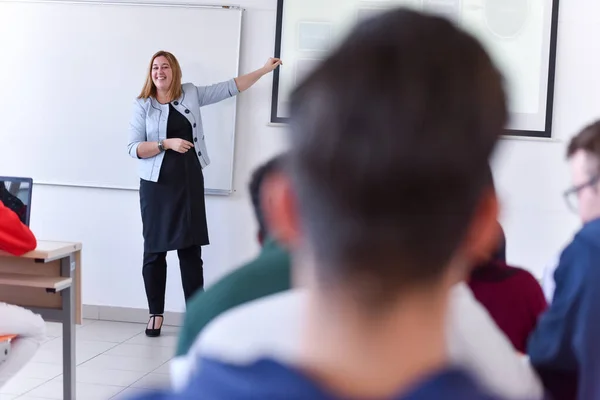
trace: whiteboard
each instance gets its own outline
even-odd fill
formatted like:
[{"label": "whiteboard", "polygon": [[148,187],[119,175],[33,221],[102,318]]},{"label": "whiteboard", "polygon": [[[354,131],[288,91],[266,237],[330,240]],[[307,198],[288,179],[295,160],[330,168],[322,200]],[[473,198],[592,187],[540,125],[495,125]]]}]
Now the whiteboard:
[{"label": "whiteboard", "polygon": [[[0,1],[0,89],[0,136],[2,143],[0,158],[0,172],[4,175],[32,177],[35,183],[127,189],[139,189],[137,161],[127,154],[128,128],[134,101],[141,91],[152,55],[159,50],[171,51],[178,59],[183,71],[183,81],[201,85],[228,80],[238,75],[241,31],[242,9],[236,8],[154,4],[30,1]],[[232,191],[235,133],[236,97],[201,109],[207,145],[211,163],[205,170],[205,186],[208,193],[227,194]]]},{"label": "whiteboard", "polygon": [[274,78],[271,122],[287,122],[289,96],[294,88],[345,36],[357,22],[393,7],[403,6],[414,10],[442,15],[479,39],[505,77],[510,115],[508,126],[509,134],[522,136],[545,137],[551,136],[558,11],[558,0],[278,0],[278,7],[275,55],[285,60],[285,66],[275,71]]}]

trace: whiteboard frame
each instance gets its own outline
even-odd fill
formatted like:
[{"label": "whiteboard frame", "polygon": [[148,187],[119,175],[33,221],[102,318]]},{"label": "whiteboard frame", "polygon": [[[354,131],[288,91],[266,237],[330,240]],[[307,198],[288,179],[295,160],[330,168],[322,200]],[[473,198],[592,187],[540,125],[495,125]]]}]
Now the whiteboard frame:
[{"label": "whiteboard frame", "polygon": [[181,3],[170,3],[128,0],[126,1],[114,1],[92,0],[0,0],[3,3],[48,3],[71,4],[93,4],[97,5],[138,6],[174,7],[193,8],[228,9],[244,11],[246,9],[238,5],[211,5],[207,4]]},{"label": "whiteboard frame", "polygon": [[[545,106],[546,110],[543,130],[505,129],[505,136],[513,138],[540,139],[552,139],[554,96],[556,65],[557,44],[559,19],[559,6],[560,0],[552,0],[552,7],[550,11],[550,21],[547,86]],[[280,69],[278,68],[273,73],[273,82],[272,87],[270,124],[289,124],[289,117],[280,116],[279,97]],[[281,56],[283,32],[283,17],[285,0],[277,0],[277,9],[274,56],[278,58]]]},{"label": "whiteboard frame", "polygon": [[[240,11],[240,33],[237,46],[238,50],[236,62],[237,75],[239,75],[240,68],[241,44],[241,38],[243,26],[243,14],[246,9],[238,5],[209,5],[186,3],[168,3],[141,1],[131,1],[133,0],[124,1],[79,0],[0,0],[0,3],[41,3],[64,4],[73,4],[129,6],[173,7],[186,8],[196,8],[219,9],[233,10]],[[33,185],[86,188],[138,191],[140,189],[123,186],[94,184],[68,183],[62,183],[50,181],[34,181]],[[235,163],[235,154],[237,115],[237,98],[233,116],[234,122],[233,143],[231,156],[233,161],[231,179],[230,184],[231,190],[213,189],[205,189],[205,195],[229,196],[235,191],[234,185]]]}]

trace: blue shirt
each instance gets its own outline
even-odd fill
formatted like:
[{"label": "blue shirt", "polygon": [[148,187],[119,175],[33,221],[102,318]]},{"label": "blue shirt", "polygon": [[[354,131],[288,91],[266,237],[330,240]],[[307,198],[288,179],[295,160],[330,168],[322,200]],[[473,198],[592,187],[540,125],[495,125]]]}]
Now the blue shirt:
[{"label": "blue shirt", "polygon": [[[529,339],[528,352],[531,362],[541,374],[545,384],[552,391],[567,391],[569,386],[577,386],[578,398],[583,400],[600,399],[600,324],[600,218],[586,224],[576,235],[571,243],[561,254],[560,261],[554,275],[556,286],[553,300],[548,310],[541,316],[536,329]],[[569,373],[579,378],[576,385],[571,385]]]},{"label": "blue shirt", "polygon": [[[234,366],[207,359],[203,359],[201,363],[201,371],[191,382],[184,392],[177,394],[158,392],[141,396],[137,400],[284,400],[343,400],[340,398],[328,393],[301,373],[272,360],[264,359],[247,366]],[[499,400],[485,394],[466,374],[458,370],[447,370],[433,375],[402,395],[392,397],[388,400]]]}]

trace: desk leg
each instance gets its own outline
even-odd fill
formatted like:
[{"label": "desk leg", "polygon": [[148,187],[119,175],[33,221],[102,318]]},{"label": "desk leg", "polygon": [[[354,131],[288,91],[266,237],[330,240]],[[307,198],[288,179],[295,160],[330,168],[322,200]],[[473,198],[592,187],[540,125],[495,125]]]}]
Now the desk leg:
[{"label": "desk leg", "polygon": [[[72,400],[76,399],[75,374],[76,370],[75,333],[75,314],[74,293],[73,286],[61,291],[62,297],[62,315],[63,337],[63,400]],[[73,277],[73,272],[72,268],[75,264],[75,260],[72,254],[71,256],[61,259],[61,276]]]}]

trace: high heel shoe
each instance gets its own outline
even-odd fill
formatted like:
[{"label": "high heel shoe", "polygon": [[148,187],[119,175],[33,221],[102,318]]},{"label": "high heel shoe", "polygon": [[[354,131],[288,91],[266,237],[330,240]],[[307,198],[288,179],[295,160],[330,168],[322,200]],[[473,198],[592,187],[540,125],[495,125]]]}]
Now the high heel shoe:
[{"label": "high heel shoe", "polygon": [[[152,323],[152,329],[146,328],[145,332],[146,336],[151,337],[156,337],[160,336],[162,327],[164,320],[164,319],[163,315],[156,314],[152,315],[151,315],[149,320],[148,325],[150,325],[150,320]],[[157,318],[161,318],[160,325],[157,329],[156,327],[156,320]]]}]

